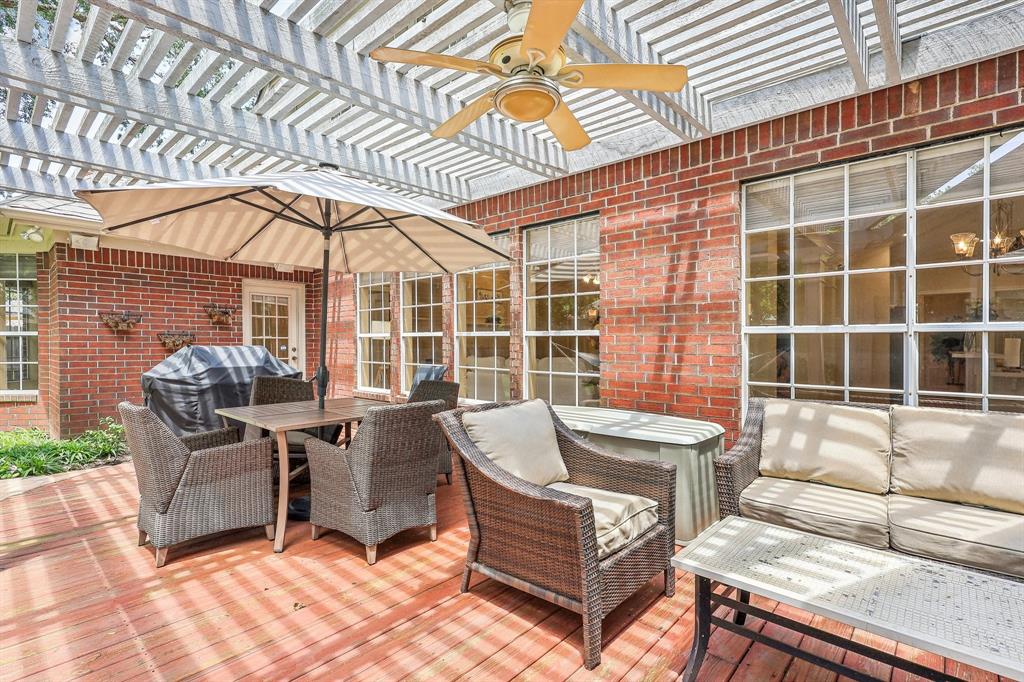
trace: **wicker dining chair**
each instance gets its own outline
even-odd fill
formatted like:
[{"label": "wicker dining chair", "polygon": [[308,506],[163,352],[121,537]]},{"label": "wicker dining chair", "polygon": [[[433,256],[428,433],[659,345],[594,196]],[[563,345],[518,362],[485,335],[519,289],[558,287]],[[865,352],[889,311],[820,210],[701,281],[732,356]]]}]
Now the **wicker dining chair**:
[{"label": "wicker dining chair", "polygon": [[140,497],[137,523],[140,547],[150,541],[156,549],[156,567],[165,565],[169,546],[199,537],[228,530],[264,526],[268,539],[273,540],[275,519],[270,438],[240,441],[237,429],[229,428],[178,437],[148,408],[122,401],[118,407],[135,470]]},{"label": "wicker dining chair", "polygon": [[324,528],[338,530],[365,545],[367,562],[372,565],[376,562],[377,546],[402,530],[429,525],[431,541],[436,540],[436,510],[435,503],[437,454],[443,436],[432,420],[433,415],[447,409],[443,400],[369,408],[349,447],[342,449],[314,438],[307,439],[305,443],[310,465],[312,539],[318,539]]},{"label": "wicker dining chair", "polygon": [[[458,406],[460,383],[430,380],[422,380],[412,391],[408,399],[409,403],[443,399],[446,404],[446,409],[454,409]],[[441,438],[441,447],[438,454],[438,474],[444,474],[448,485],[452,483],[452,457],[450,447],[446,440]]]},{"label": "wicker dining chair", "polygon": [[658,502],[658,523],[630,544],[599,560],[592,500],[525,481],[495,464],[474,444],[462,422],[464,413],[500,409],[523,401],[489,404],[443,412],[436,417],[451,444],[470,531],[470,543],[460,591],[468,592],[473,571],[581,614],[583,619],[583,653],[586,670],[600,664],[602,620],[619,604],[658,574],[664,576],[664,595],[674,595],[675,575],[669,561],[674,551],[675,465],[664,462],[629,459],[608,453],[574,434],[549,407],[559,449],[572,484],[645,497]]},{"label": "wicker dining chair", "polygon": [[[250,406],[307,401],[315,400],[314,386],[313,382],[297,378],[267,375],[254,377],[250,398]],[[290,461],[296,460],[301,461],[306,459],[306,452],[303,441],[310,436],[320,437],[316,428],[287,433],[288,445],[288,456]],[[337,441],[341,426],[325,427],[324,440],[333,443]],[[293,478],[304,470],[304,464],[291,472],[290,477]],[[246,433],[248,438],[253,431],[259,431],[258,427],[250,426]],[[274,451],[276,455],[278,445],[274,442]]]}]

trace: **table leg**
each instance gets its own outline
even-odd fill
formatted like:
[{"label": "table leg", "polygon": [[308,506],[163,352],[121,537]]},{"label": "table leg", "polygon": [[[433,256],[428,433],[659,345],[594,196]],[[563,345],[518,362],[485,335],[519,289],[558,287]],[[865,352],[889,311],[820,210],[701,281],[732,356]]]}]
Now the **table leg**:
[{"label": "table leg", "polygon": [[352,435],[352,422],[345,422],[344,427],[344,445],[346,449],[351,441]]},{"label": "table leg", "polygon": [[711,617],[712,613],[711,604],[711,581],[707,578],[695,576],[695,623],[693,641],[687,666],[681,678],[685,682],[692,682],[696,679],[706,653],[710,634]]},{"label": "table leg", "polygon": [[274,551],[278,553],[283,552],[284,548],[288,511],[289,491],[289,468],[287,432],[282,430],[277,433],[278,456],[279,462],[279,496],[274,543]]},{"label": "table leg", "polygon": [[[746,617],[746,612],[735,610],[733,620],[736,625],[744,625]],[[750,593],[747,591],[737,589],[739,601],[744,604],[749,605],[750,601]]]}]

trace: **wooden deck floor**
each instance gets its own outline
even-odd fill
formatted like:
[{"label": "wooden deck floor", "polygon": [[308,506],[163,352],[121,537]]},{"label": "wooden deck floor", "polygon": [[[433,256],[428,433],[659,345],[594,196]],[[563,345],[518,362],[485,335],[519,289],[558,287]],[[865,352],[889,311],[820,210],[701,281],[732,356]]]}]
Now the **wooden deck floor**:
[{"label": "wooden deck floor", "polygon": [[[460,595],[458,587],[468,536],[457,491],[442,485],[438,492],[439,539],[431,544],[424,532],[409,531],[381,546],[378,564],[367,567],[361,546],[335,532],[311,542],[306,524],[291,523],[286,553],[275,556],[261,529],[230,534],[171,551],[166,568],[156,570],[151,547],[137,547],[134,518],[137,492],[131,464],[95,469],[0,500],[0,679],[122,679],[135,677],[231,679],[245,677],[276,680],[296,677],[423,680],[594,679],[662,680],[676,677],[685,665],[692,629],[692,580],[681,574],[675,599],[663,599],[658,579],[625,603],[606,622],[602,667],[590,673],[581,667],[579,617],[487,579],[476,578],[471,594]],[[705,680],[834,680],[836,675],[721,630],[712,635],[711,654],[702,671]],[[995,676],[814,617],[815,624],[971,680],[996,680]],[[892,681],[911,678],[848,654],[845,661]],[[836,648],[807,642],[802,645],[836,659],[845,655]],[[811,615],[760,601],[805,622]]]}]

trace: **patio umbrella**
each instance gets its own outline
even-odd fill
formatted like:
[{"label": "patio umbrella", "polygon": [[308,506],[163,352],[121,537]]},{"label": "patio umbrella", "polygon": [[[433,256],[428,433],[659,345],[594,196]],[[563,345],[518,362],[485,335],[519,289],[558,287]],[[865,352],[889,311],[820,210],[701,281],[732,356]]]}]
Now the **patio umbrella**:
[{"label": "patio umbrella", "polygon": [[350,273],[388,271],[415,272],[451,272],[508,259],[507,254],[490,243],[486,234],[465,220],[387,190],[347,176],[328,166],[316,170],[170,182],[127,187],[77,191],[77,195],[93,206],[103,218],[105,232],[187,249],[221,260],[322,269],[319,362],[316,376],[321,409],[330,375],[326,367],[326,327],[329,271]]}]

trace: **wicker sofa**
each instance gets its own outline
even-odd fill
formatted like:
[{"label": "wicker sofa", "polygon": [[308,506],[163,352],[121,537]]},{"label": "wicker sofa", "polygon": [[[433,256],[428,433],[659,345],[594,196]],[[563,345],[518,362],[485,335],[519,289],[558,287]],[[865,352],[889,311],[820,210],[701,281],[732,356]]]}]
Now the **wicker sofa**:
[{"label": "wicker sofa", "polygon": [[771,399],[751,399],[743,429],[734,447],[714,460],[721,516],[738,515],[810,532],[1024,578],[1024,415],[896,406],[847,404]]},{"label": "wicker sofa", "polygon": [[[473,571],[581,614],[583,618],[583,648],[585,668],[592,669],[600,663],[602,620],[619,604],[656,575],[664,575],[664,595],[674,595],[675,576],[669,562],[674,550],[675,465],[666,462],[633,460],[612,455],[579,438],[540,400],[496,403],[448,411],[435,416],[456,453],[454,468],[464,502],[471,537],[461,590],[467,592]],[[466,425],[476,416],[495,410],[494,416],[531,403],[550,419],[544,428],[551,429],[551,445],[565,475],[545,486],[510,473],[508,460],[494,459],[493,451],[486,454]],[[526,461],[538,454],[530,440],[539,431],[537,419],[524,423],[509,411],[501,440]],[[620,500],[646,500],[647,519],[624,535],[615,535],[629,520],[607,530]],[[639,518],[638,506],[617,518]]]}]

